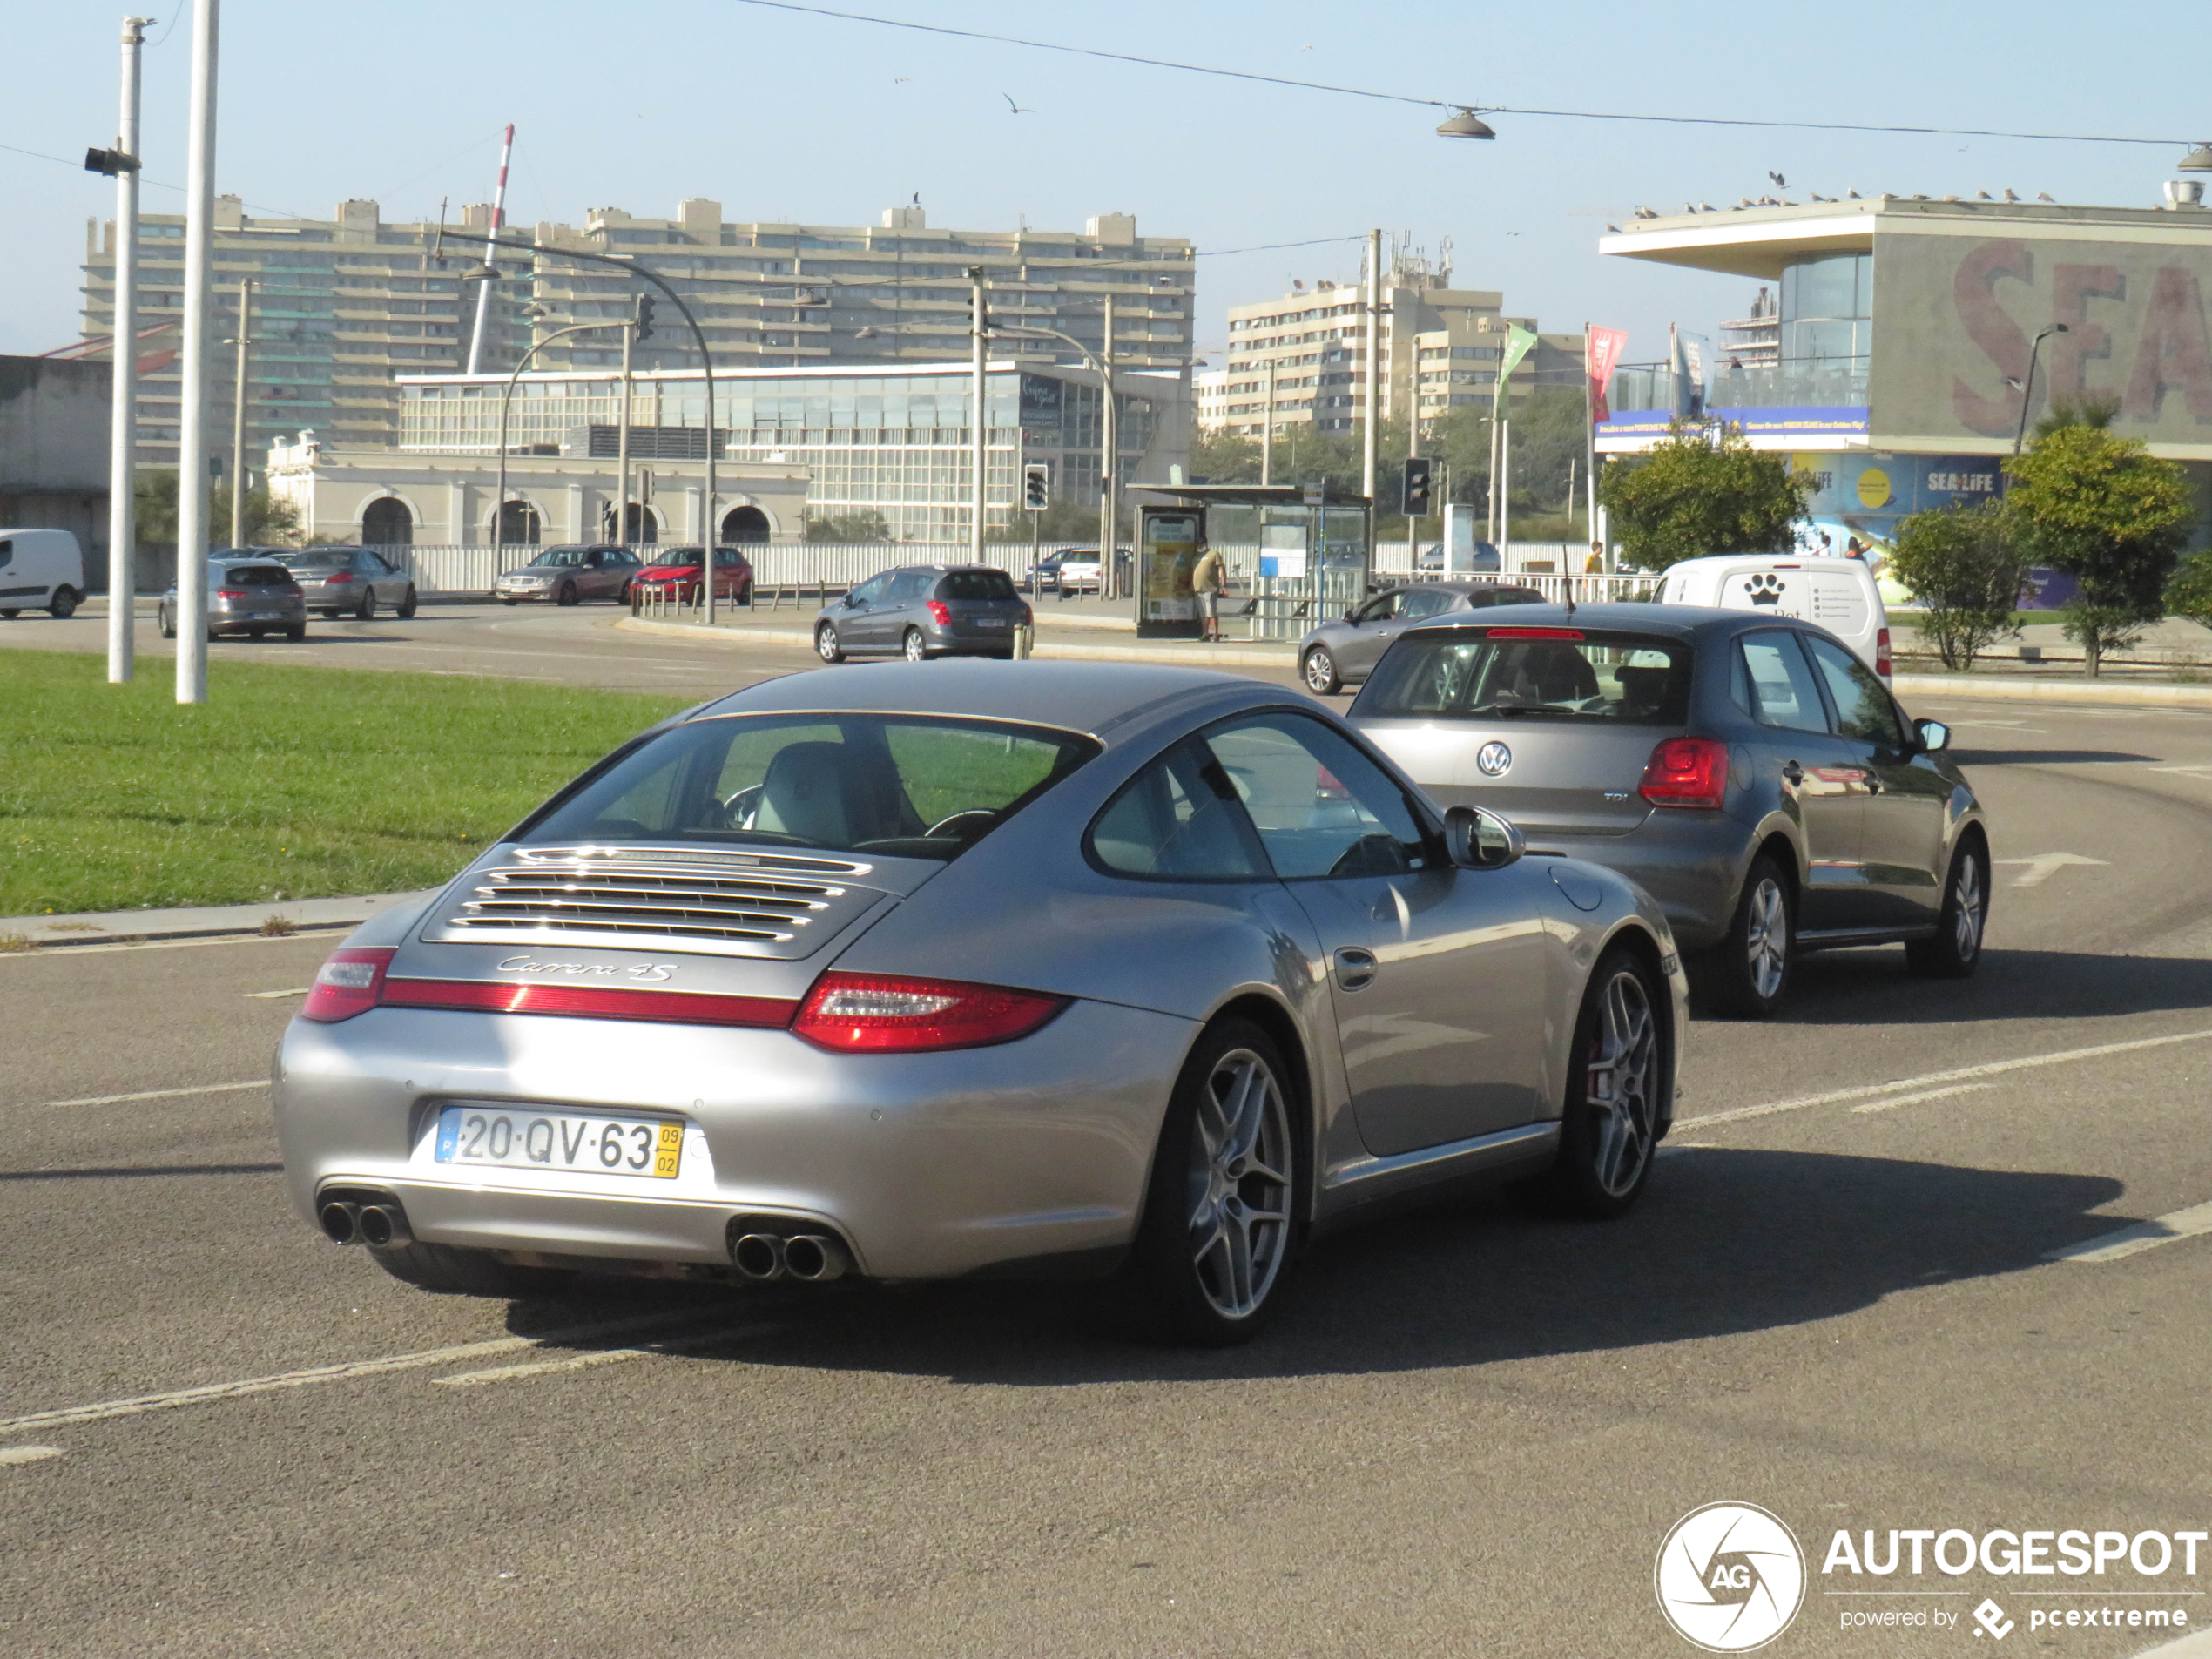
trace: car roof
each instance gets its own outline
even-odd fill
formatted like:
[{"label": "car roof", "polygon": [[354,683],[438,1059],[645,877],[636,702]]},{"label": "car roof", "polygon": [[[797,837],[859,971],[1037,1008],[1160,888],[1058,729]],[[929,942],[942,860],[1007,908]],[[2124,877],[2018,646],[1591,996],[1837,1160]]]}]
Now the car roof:
[{"label": "car roof", "polygon": [[878,712],[962,716],[1045,725],[1103,736],[1111,728],[1134,733],[1150,725],[1149,716],[1172,707],[1220,705],[1224,712],[1244,706],[1300,703],[1299,695],[1278,685],[1215,671],[1163,665],[1026,661],[1021,664],[951,659],[923,664],[887,662],[794,673],[755,685],[692,711],[689,718],[772,712]]},{"label": "car roof", "polygon": [[1795,625],[1795,619],[1771,616],[1764,612],[1656,604],[1599,604],[1574,605],[1549,603],[1514,606],[1509,620],[1484,612],[1445,613],[1399,635],[1400,639],[1461,630],[1553,627],[1642,633],[1694,642],[1703,638],[1725,636],[1754,628]]}]

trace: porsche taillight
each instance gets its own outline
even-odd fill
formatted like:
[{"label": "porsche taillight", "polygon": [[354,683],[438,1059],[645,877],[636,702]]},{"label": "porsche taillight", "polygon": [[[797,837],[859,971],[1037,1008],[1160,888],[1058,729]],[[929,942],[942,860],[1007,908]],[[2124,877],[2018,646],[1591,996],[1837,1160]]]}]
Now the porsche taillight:
[{"label": "porsche taillight", "polygon": [[339,949],[320,968],[300,1012],[303,1018],[323,1022],[341,1022],[377,1007],[384,977],[396,950],[388,948]]},{"label": "porsche taillight", "polygon": [[1067,998],[992,986],[931,979],[831,973],[819,980],[790,1026],[793,1033],[826,1049],[859,1053],[907,1053],[988,1046],[1013,1041],[1041,1028],[1068,1005]]}]

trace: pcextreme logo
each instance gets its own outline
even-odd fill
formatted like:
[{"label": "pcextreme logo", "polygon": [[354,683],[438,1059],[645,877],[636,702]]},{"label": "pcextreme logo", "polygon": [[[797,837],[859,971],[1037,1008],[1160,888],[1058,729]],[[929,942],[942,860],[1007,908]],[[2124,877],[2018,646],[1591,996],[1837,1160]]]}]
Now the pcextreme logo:
[{"label": "pcextreme logo", "polygon": [[1764,1646],[1787,1629],[1803,1603],[1806,1575],[1804,1556],[1791,1531],[1777,1516],[1757,1506],[1733,1501],[1704,1505],[1679,1519],[1662,1540],[1654,1568],[1655,1591],[1662,1614],[1678,1635],[1704,1650],[1721,1653],[1745,1652]]}]

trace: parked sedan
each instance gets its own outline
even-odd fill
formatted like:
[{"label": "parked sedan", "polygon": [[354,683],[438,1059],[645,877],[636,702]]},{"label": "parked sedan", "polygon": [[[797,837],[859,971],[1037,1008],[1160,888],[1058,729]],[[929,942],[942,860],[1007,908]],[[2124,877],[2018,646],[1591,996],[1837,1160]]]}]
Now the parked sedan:
[{"label": "parked sedan", "polygon": [[1364,681],[1393,639],[1411,626],[1457,611],[1482,610],[1494,605],[1543,603],[1544,596],[1535,590],[1482,581],[1432,580],[1393,587],[1372,597],[1339,620],[1325,624],[1309,632],[1300,644],[1298,658],[1302,679],[1316,695],[1332,695],[1345,684]]},{"label": "parked sedan", "polygon": [[641,561],[626,548],[610,544],[571,544],[547,548],[526,565],[502,574],[496,583],[496,597],[509,605],[527,600],[547,600],[564,607],[589,600],[607,600],[627,604],[632,580],[642,568]]},{"label": "parked sedan", "polygon": [[[698,544],[666,549],[631,577],[632,594],[664,593],[682,603],[696,603],[700,594],[704,549]],[[752,604],[755,573],[746,555],[737,547],[721,546],[716,550],[714,590],[717,598],[747,606]]]},{"label": "parked sedan", "polygon": [[1573,861],[1521,859],[1511,826],[1482,811],[1440,812],[1343,724],[1282,688],[1202,671],[1120,664],[887,664],[768,680],[664,722],[589,770],[427,903],[381,911],[325,964],[275,1058],[273,1104],[290,1197],[302,1215],[414,1284],[502,1295],[558,1286],[574,1269],[759,1280],[1111,1275],[1164,1334],[1199,1344],[1239,1340],[1268,1317],[1310,1229],[1472,1178],[1534,1177],[1589,1216],[1618,1216],[1637,1199],[1670,1121],[1687,992],[1663,915],[1616,874]]},{"label": "parked sedan", "polygon": [[[258,555],[231,553],[206,560],[205,581],[206,631],[211,640],[227,633],[260,638],[273,631],[282,631],[289,641],[306,638],[307,610],[300,586],[286,566]],[[173,584],[158,603],[158,624],[163,638],[176,638],[179,615],[179,592]]]},{"label": "parked sedan", "polygon": [[837,663],[853,654],[896,652],[916,663],[938,656],[967,655],[1011,658],[1015,629],[1032,624],[1032,608],[1018,596],[1008,574],[993,567],[927,565],[895,568],[860,584],[819,611],[814,631],[815,649],[825,662]]},{"label": "parked sedan", "polygon": [[1764,614],[1685,607],[1545,605],[1515,610],[1507,619],[1455,614],[1400,636],[1351,708],[1350,720],[1441,802],[1481,804],[1512,816],[1534,843],[1619,870],[1658,900],[1685,949],[1706,952],[1703,971],[1723,1012],[1764,1017],[1779,1007],[1801,950],[1902,941],[1913,972],[1947,978],[1971,974],[1979,958],[1991,882],[1985,811],[1946,750],[1949,731],[1937,721],[1909,719],[1879,677],[1824,627]]},{"label": "parked sedan", "polygon": [[381,605],[390,605],[400,618],[413,617],[417,609],[416,588],[408,574],[368,548],[332,545],[295,549],[257,549],[252,550],[284,564],[299,582],[307,607],[333,619],[346,611],[361,620],[372,620]]}]

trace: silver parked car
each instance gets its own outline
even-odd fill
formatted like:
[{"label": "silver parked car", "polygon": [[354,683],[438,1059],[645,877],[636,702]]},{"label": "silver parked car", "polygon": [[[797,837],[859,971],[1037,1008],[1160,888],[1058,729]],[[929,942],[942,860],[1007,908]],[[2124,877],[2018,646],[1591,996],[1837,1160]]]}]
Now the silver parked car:
[{"label": "silver parked car", "polygon": [[1617,869],[1658,900],[1685,950],[1708,953],[1703,966],[1723,1011],[1762,1017],[1780,1005],[1795,955],[1802,949],[1903,941],[1916,973],[1963,978],[1979,961],[1991,885],[1984,809],[1946,749],[1950,733],[1939,722],[1909,719],[1878,677],[1823,627],[1756,612],[1618,604],[1529,607],[1505,617],[1454,617],[1401,636],[1352,705],[1348,718],[1440,802],[1487,805],[1513,818],[1534,843]]},{"label": "silver parked car", "polygon": [[[300,587],[286,566],[257,555],[231,553],[206,560],[205,583],[207,637],[213,639],[229,632],[258,638],[273,631],[281,631],[294,642],[306,638],[307,612]],[[163,638],[177,637],[179,596],[173,583],[158,603],[158,624]]]},{"label": "silver parked car", "polygon": [[1442,813],[1339,721],[1282,688],[1197,671],[1086,664],[888,665],[777,678],[672,718],[594,765],[426,904],[381,912],[327,961],[276,1055],[273,1103],[291,1198],[335,1241],[363,1244],[388,1271],[433,1289],[516,1294],[580,1269],[738,1280],[1112,1275],[1162,1332],[1197,1343],[1238,1340],[1265,1318],[1309,1229],[1471,1177],[1534,1177],[1583,1214],[1617,1216],[1638,1197],[1670,1119],[1688,989],[1660,910],[1614,873],[1572,860],[1523,859],[1510,825],[1472,808]]},{"label": "silver parked car", "polygon": [[644,566],[638,556],[625,547],[611,544],[572,544],[546,548],[525,565],[501,574],[496,585],[496,597],[509,606],[527,600],[545,600],[563,607],[602,598],[625,605],[630,602],[632,581]]},{"label": "silver parked car", "polygon": [[836,663],[853,654],[896,652],[914,662],[948,654],[1011,658],[1015,628],[1031,624],[1033,613],[1004,571],[988,566],[922,565],[895,568],[863,582],[819,610],[813,631],[816,651],[825,663]]},{"label": "silver parked car", "polygon": [[406,572],[370,549],[355,546],[327,545],[296,549],[254,549],[288,567],[300,584],[307,607],[334,619],[345,611],[363,621],[373,619],[381,608],[390,608],[402,620],[415,616],[418,603],[415,585]]},{"label": "silver parked car", "polygon": [[1534,589],[1482,581],[1430,580],[1399,585],[1374,595],[1339,620],[1322,624],[1306,634],[1298,652],[1301,678],[1316,696],[1332,695],[1345,684],[1365,681],[1393,640],[1407,628],[1456,611],[1484,610],[1495,605],[1544,603],[1544,596]]}]

